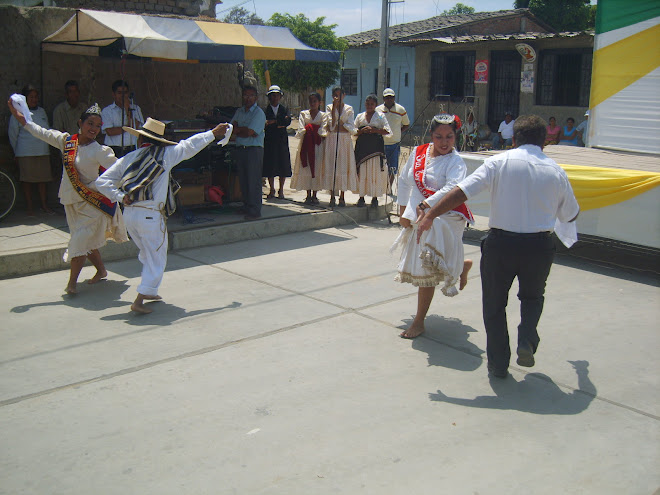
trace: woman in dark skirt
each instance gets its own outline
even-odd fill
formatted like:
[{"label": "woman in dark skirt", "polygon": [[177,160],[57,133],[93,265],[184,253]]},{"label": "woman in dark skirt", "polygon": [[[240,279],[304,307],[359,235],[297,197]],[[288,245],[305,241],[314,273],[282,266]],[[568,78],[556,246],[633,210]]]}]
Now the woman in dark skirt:
[{"label": "woman in dark skirt", "polygon": [[279,175],[279,185],[278,198],[285,199],[283,190],[286,177],[291,177],[292,173],[287,128],[292,121],[287,108],[280,104],[282,93],[279,86],[271,85],[267,94],[269,103],[264,110],[266,117],[263,169],[262,176],[268,179],[270,188],[267,198],[275,198],[274,177]]}]

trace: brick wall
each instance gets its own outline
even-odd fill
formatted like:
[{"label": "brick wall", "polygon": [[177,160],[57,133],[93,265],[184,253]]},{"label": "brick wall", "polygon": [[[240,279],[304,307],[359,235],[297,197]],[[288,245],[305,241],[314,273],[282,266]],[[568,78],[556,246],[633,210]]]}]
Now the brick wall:
[{"label": "brick wall", "polygon": [[207,16],[215,18],[215,6],[218,2],[214,0],[54,0],[54,5],[58,7],[73,8],[80,8],[96,10],[139,13],[162,14],[167,14],[191,16]]}]

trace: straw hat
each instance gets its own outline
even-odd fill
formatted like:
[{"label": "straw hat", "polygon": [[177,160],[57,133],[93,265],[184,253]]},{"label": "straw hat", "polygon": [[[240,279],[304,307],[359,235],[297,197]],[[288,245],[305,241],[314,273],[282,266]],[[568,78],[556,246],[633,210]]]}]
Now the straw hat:
[{"label": "straw hat", "polygon": [[174,145],[178,144],[164,138],[165,123],[159,121],[149,117],[140,130],[137,130],[127,126],[122,126],[123,130],[135,136],[139,136],[141,135],[161,142],[167,144]]}]

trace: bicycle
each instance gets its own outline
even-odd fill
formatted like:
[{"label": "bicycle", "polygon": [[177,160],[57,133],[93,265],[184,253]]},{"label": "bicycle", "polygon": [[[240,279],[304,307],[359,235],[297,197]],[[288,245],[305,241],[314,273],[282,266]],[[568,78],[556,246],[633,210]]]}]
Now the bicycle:
[{"label": "bicycle", "polygon": [[0,170],[0,220],[7,216],[13,209],[15,205],[17,193],[16,185],[13,179],[4,171]]}]

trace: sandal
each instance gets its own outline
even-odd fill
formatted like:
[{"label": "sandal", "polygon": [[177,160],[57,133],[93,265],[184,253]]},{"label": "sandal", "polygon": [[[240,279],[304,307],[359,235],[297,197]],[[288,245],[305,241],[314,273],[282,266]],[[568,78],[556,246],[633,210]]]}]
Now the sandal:
[{"label": "sandal", "polygon": [[329,203],[329,207],[335,207],[336,205],[336,201],[334,197],[332,197]]},{"label": "sandal", "polygon": [[280,199],[286,199],[283,192],[278,192],[277,196],[279,200]]},{"label": "sandal", "polygon": [[345,207],[346,205],[345,200],[341,198],[340,197],[338,204],[339,207]]},{"label": "sandal", "polygon": [[271,191],[266,197],[267,199],[271,199],[275,197],[275,193]]}]

